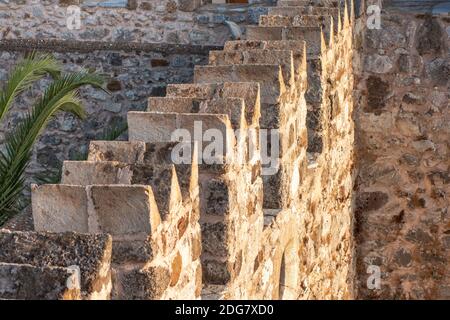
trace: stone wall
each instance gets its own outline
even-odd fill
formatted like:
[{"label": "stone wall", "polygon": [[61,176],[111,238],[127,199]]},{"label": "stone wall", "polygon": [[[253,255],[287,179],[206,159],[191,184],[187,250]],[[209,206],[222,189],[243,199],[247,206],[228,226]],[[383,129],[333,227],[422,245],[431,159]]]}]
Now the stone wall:
[{"label": "stone wall", "polygon": [[[258,82],[261,88],[261,117],[259,121],[260,128],[278,129],[280,133],[280,155],[278,171],[275,175],[263,176],[263,206],[264,225],[261,233],[257,210],[251,211],[254,221],[249,228],[245,220],[238,229],[250,228],[240,242],[252,245],[241,251],[236,250],[236,240],[228,241],[226,249],[231,262],[227,267],[230,277],[220,286],[213,287],[206,280],[203,298],[278,299],[349,299],[353,297],[354,255],[352,207],[353,163],[353,128],[351,117],[353,108],[352,41],[352,29],[349,16],[345,13],[341,21],[336,11],[328,10],[336,15],[336,25],[327,26],[330,32],[323,37],[318,26],[323,17],[306,19],[299,22],[282,18],[276,9],[269,9],[269,16],[263,16],[258,27],[254,27],[245,41],[233,41],[226,44],[223,52],[211,52],[210,65],[196,68],[195,81],[205,84],[185,85],[185,92],[194,93],[194,88],[202,87],[205,92],[209,82],[229,81],[234,82]],[[308,142],[307,133],[310,128],[307,122],[307,113],[311,111],[318,114],[320,125],[317,130],[323,142],[322,152],[317,153],[307,153]],[[308,101],[305,97],[307,82],[306,70],[312,64],[322,65],[317,69],[320,85],[312,89],[312,94],[319,97],[318,101]],[[209,247],[214,238],[208,236],[209,230],[202,229],[203,245]],[[305,14],[305,8],[291,9],[291,14],[283,12],[285,16]],[[307,32],[311,33],[306,42],[300,41]],[[321,8],[313,8],[314,12],[321,15]],[[247,272],[252,274],[251,281],[246,280]],[[167,102],[175,93],[171,90]],[[216,247],[220,238],[216,232]],[[180,105],[177,111],[187,110]],[[309,102],[319,102],[309,107]],[[279,6],[288,5],[282,1]],[[201,216],[208,214],[201,211]]]},{"label": "stone wall", "polygon": [[111,261],[111,236],[104,234],[93,235],[70,233],[24,232],[13,232],[6,230],[0,230],[0,280],[0,299],[53,300],[59,299],[68,300],[87,299],[85,300],[109,299],[112,287],[110,267]]},{"label": "stone wall", "polygon": [[[450,248],[449,225],[450,164],[449,159],[450,114],[449,101],[449,55],[450,21],[447,15],[432,16],[383,11],[381,18],[381,29],[366,30],[356,42],[359,53],[357,94],[358,98],[355,119],[357,142],[357,160],[359,173],[355,188],[357,197],[355,210],[357,247],[358,297],[364,299],[446,299],[450,298],[449,257]],[[369,290],[367,281],[374,271],[373,266],[381,268],[381,287]]]},{"label": "stone wall", "polygon": [[355,297],[354,286],[355,269],[354,271],[353,206],[354,201],[353,188],[355,174],[354,139],[354,125],[352,118],[354,105],[353,96],[353,40],[354,18],[344,9],[343,18],[336,19],[337,30],[333,36],[333,27],[330,28],[332,33],[329,41],[322,45],[320,74],[321,87],[320,122],[319,128],[323,147],[316,160],[309,163],[303,194],[310,196],[303,196],[310,221],[306,219],[299,224],[306,227],[302,245],[308,248],[300,257],[300,261],[315,261],[307,264],[302,273],[304,296],[310,299],[351,299]]},{"label": "stone wall", "polygon": [[[215,44],[222,45],[230,36],[230,32],[224,23],[225,19],[243,26],[257,23],[259,15],[266,13],[268,4],[274,2],[270,0],[253,0],[249,4],[233,5],[223,4],[217,5],[209,4],[201,5],[201,0],[192,1],[188,0],[143,0],[117,1],[117,6],[88,4],[96,1],[82,0],[22,0],[18,1],[1,0],[0,5],[0,40],[11,39],[50,39],[88,41],[126,42],[169,43],[188,44]],[[72,30],[67,27],[67,17],[71,15],[67,10],[67,5],[75,4],[81,8],[81,28]]]},{"label": "stone wall", "polygon": [[[61,114],[51,121],[36,145],[31,163],[28,169],[29,177],[35,177],[37,173],[45,175],[57,173],[64,159],[78,159],[87,153],[89,140],[100,139],[107,131],[115,126],[126,123],[126,113],[131,110],[145,110],[148,96],[159,96],[164,95],[166,86],[171,83],[188,82],[193,78],[193,65],[206,63],[207,48],[166,46],[159,47],[154,45],[142,46],[134,49],[124,45],[122,50],[103,50],[102,46],[97,43],[91,43],[89,47],[81,48],[78,43],[72,48],[65,48],[60,42],[44,44],[37,49],[55,50],[64,52],[53,52],[56,59],[62,64],[64,71],[71,72],[86,69],[95,70],[103,75],[106,81],[105,85],[110,94],[87,87],[80,90],[82,100],[88,115],[83,121],[68,114]],[[7,119],[0,127],[0,145],[4,140],[4,134],[16,124],[24,112],[30,109],[33,104],[48,84],[48,80],[44,80],[20,97],[14,105]],[[0,80],[5,80],[12,66],[23,57],[23,46],[5,46],[0,53]]]},{"label": "stone wall", "polygon": [[[186,83],[192,81],[194,65],[205,64],[208,51],[215,48],[204,45],[221,45],[232,36],[224,23],[225,19],[237,23],[245,30],[244,25],[257,23],[259,15],[266,13],[269,1],[252,1],[248,4],[234,5],[211,5],[207,1],[161,0],[143,1],[139,0],[106,2],[85,0],[26,0],[14,1],[2,0],[0,4],[0,84],[6,79],[11,67],[30,49],[52,52],[66,71],[76,71],[82,68],[93,70],[105,75],[107,87],[111,95],[88,88],[81,89],[81,98],[89,114],[84,122],[68,114],[60,115],[52,121],[36,145],[31,163],[27,173],[29,177],[44,176],[56,176],[64,159],[78,159],[86,156],[89,140],[102,138],[107,131],[126,122],[126,113],[131,110],[145,110],[148,96],[163,96],[167,85],[171,83]],[[24,111],[29,110],[36,96],[42,93],[47,82],[43,81],[21,97],[14,106],[6,123],[0,124],[0,146],[4,140],[4,134],[17,123]],[[67,5],[76,5],[81,7],[81,30],[70,30],[67,26]]]},{"label": "stone wall", "polygon": [[198,299],[201,293],[202,275],[200,260],[201,244],[200,239],[198,173],[197,164],[173,166],[166,162],[170,153],[170,144],[146,144],[141,142],[107,141],[91,142],[88,161],[64,161],[62,185],[32,186],[32,199],[34,227],[37,231],[72,232],[93,234],[108,233],[112,238],[111,272],[112,276],[111,299]]},{"label": "stone wall", "polygon": [[[129,142],[91,142],[88,161],[64,161],[62,185],[33,186],[33,214],[35,228],[39,230],[89,232],[106,232],[112,234],[113,297],[154,299],[165,298],[197,298],[202,288],[202,298],[249,299],[347,299],[353,298],[353,241],[352,237],[353,127],[351,116],[353,108],[352,29],[354,18],[349,16],[347,8],[302,7],[302,2],[280,1],[243,40],[226,42],[223,51],[211,51],[209,65],[195,67],[193,84],[170,84],[164,97],[150,98],[147,111],[128,112]],[[316,115],[319,125],[314,128],[323,145],[319,152],[308,153],[308,115],[311,111]],[[319,85],[310,92],[319,100],[307,100],[308,81],[307,70],[314,64]],[[179,149],[186,147],[192,159],[192,165],[177,164],[172,152]],[[187,137],[180,146],[174,141],[173,133],[181,129]],[[268,129],[270,142],[254,136],[249,129],[258,133]],[[264,148],[268,148],[276,163],[265,164]],[[292,16],[309,16],[304,19],[283,19]],[[217,140],[226,153],[222,153],[217,149]],[[215,137],[205,137],[212,128]],[[209,159],[208,152],[213,146],[215,151]]]},{"label": "stone wall", "polygon": [[[128,112],[129,141],[111,142],[91,141],[88,161],[65,161],[62,184],[33,187],[33,212],[35,228],[41,231],[106,232],[112,234],[112,297],[136,299],[198,298],[209,299],[440,299],[449,297],[449,161],[449,17],[382,12],[381,29],[367,29],[365,11],[358,20],[345,7],[338,9],[336,2],[322,1],[315,6],[304,0],[282,0],[260,18],[258,26],[248,26],[245,40],[226,42],[222,50],[211,51],[208,65],[195,66],[193,84],[171,84],[157,97],[151,97],[146,110]],[[280,146],[275,173],[266,174],[261,141],[254,141],[249,129],[259,132],[268,128],[273,135]],[[223,160],[202,163],[199,157],[216,142],[216,137],[205,141],[204,135],[210,128],[220,133],[227,156],[220,154],[208,159]],[[175,163],[172,151],[178,147],[171,134],[181,128],[190,137],[180,145],[190,151],[190,165]],[[45,270],[58,284],[67,276],[67,269]],[[17,266],[0,265],[3,277]],[[249,141],[257,148],[257,157],[250,156]],[[201,136],[195,135],[198,122]],[[378,288],[378,269],[381,282]]]}]

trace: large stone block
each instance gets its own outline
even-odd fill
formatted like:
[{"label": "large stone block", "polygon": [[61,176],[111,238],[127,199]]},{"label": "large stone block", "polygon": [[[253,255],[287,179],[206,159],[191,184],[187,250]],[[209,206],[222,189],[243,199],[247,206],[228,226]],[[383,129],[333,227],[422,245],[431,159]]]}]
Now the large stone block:
[{"label": "large stone block", "polygon": [[259,26],[264,27],[321,27],[325,29],[331,25],[331,16],[308,15],[296,16],[269,15],[268,15],[260,16]]},{"label": "large stone block", "polygon": [[199,105],[202,102],[193,98],[177,97],[150,97],[148,101],[148,105],[147,110],[149,112],[164,112],[187,113],[195,113],[199,112]]},{"label": "large stone block", "polygon": [[123,163],[135,163],[142,162],[144,157],[144,153],[146,149],[146,146],[144,142],[136,141],[90,141],[88,161],[117,161]]},{"label": "large stone block", "polygon": [[80,185],[87,186],[85,185],[104,184],[131,184],[132,172],[129,165],[113,161],[101,161],[103,162],[95,161],[64,161],[62,171],[62,184]]},{"label": "large stone block", "polygon": [[247,40],[266,40],[264,41],[272,40],[305,40],[308,44],[308,48],[312,46],[312,52],[320,52],[320,45],[321,29],[317,27],[270,27],[249,26],[247,29]]},{"label": "large stone block", "polygon": [[[110,265],[112,245],[111,237],[105,234],[98,234],[92,235],[88,234],[66,233],[28,232],[11,232],[6,229],[0,232],[0,262],[33,266],[38,268],[55,267],[59,267],[68,268],[74,266],[80,270],[80,288],[82,297],[86,299],[107,299],[111,290],[110,275]],[[40,279],[37,275],[38,269],[30,269],[31,275]],[[32,283],[24,283],[26,287]],[[50,281],[47,286],[53,286]]]},{"label": "large stone block", "polygon": [[200,0],[178,0],[178,8],[180,11],[191,12],[193,11],[202,5],[202,1]]},{"label": "large stone block", "polygon": [[203,282],[210,284],[217,285],[225,285],[230,281],[231,277],[229,270],[228,271],[226,262],[215,260],[206,260],[202,262]]},{"label": "large stone block", "polygon": [[85,233],[89,232],[88,224],[87,197],[85,187],[81,186],[61,185],[44,185],[42,186],[32,185],[32,207],[35,230],[40,231],[45,231],[60,232],[71,231]]},{"label": "large stone block", "polygon": [[214,83],[227,81],[230,82],[257,82],[260,84],[261,92],[261,103],[275,103],[279,100],[280,96],[285,90],[285,84],[282,75],[280,65],[275,65],[249,64],[247,65],[221,66],[196,66],[194,80],[199,83]]},{"label": "large stone block", "polygon": [[202,244],[203,252],[208,254],[217,258],[221,258],[226,259],[228,251],[227,236],[228,233],[226,224],[222,222],[218,222],[216,223],[202,223]]},{"label": "large stone block", "polygon": [[337,7],[339,3],[339,0],[278,0],[277,5],[281,7],[293,7],[297,6],[302,7],[312,6],[327,7]]},{"label": "large stone block", "polygon": [[135,185],[130,186],[116,185],[111,185],[107,186],[91,186],[87,187],[88,193],[91,200],[89,211],[89,232],[105,232],[110,234],[114,237],[116,236],[129,235],[133,236],[137,239],[145,240],[151,234],[155,232],[161,220],[155,199],[151,187]]},{"label": "large stone block", "polygon": [[30,265],[24,265],[5,263],[0,263],[0,300],[63,300],[77,300],[81,299],[80,288],[76,286],[70,286],[69,284],[78,282],[79,280],[74,270],[67,268],[50,266],[42,267],[38,267]]},{"label": "large stone block", "polygon": [[235,98],[240,98],[244,99],[246,110],[246,119],[248,124],[258,123],[260,112],[260,88],[259,83],[253,82],[224,82],[222,83],[209,83],[187,84],[168,85],[167,91],[168,97],[187,97],[195,99],[207,100],[212,99]]},{"label": "large stone block", "polygon": [[[146,166],[165,165],[169,165],[173,162],[171,157],[173,148],[179,143],[177,142],[161,142],[147,143],[140,141],[92,141],[88,161],[96,161],[100,162],[105,161],[116,161],[123,164],[132,164],[134,170],[141,165]],[[133,181],[135,180],[136,174],[133,174]]]},{"label": "large stone block", "polygon": [[175,113],[140,112],[128,112],[129,139],[132,141],[155,142],[170,142],[172,134],[178,127],[177,122],[177,114]]}]

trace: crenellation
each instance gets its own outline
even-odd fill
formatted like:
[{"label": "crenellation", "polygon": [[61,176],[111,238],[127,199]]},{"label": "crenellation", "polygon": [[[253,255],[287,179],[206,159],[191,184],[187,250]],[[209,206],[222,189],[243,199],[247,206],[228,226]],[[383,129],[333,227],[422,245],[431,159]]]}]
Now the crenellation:
[{"label": "crenellation", "polygon": [[277,3],[278,6],[283,7],[293,7],[297,6],[304,7],[310,6],[325,7],[338,7],[338,0],[279,0]]},{"label": "crenellation", "polygon": [[[446,220],[446,195],[448,187],[446,135],[446,94],[441,60],[446,47],[434,38],[444,39],[440,21],[424,20],[420,26],[415,22],[402,28],[405,38],[416,36],[402,43],[417,47],[413,57],[402,44],[392,50],[384,41],[395,43],[393,33],[376,37],[371,29],[362,37],[363,23],[355,18],[353,1],[321,0],[281,0],[254,19],[260,23],[238,30],[229,26],[233,39],[209,51],[208,64],[192,63],[192,83],[170,83],[148,99],[146,107],[127,113],[127,141],[90,141],[87,161],[63,161],[61,184],[32,185],[32,212],[35,232],[0,231],[0,299],[285,299],[354,299],[359,297],[404,298],[445,297],[448,284],[445,272]],[[217,20],[226,19],[214,14],[214,5],[200,6],[200,0],[190,3],[178,1],[169,6],[169,16],[178,12],[208,12],[208,18],[197,16],[199,24],[206,24],[210,16]],[[392,261],[399,268],[382,266],[382,291],[369,292],[362,284],[367,273],[366,266]],[[435,283],[421,274],[404,285],[402,278],[420,270],[417,260],[426,260],[425,269],[442,277]],[[157,70],[172,63],[163,56],[149,63]],[[426,282],[422,291],[408,291],[408,285]],[[432,107],[423,96],[428,93]],[[440,259],[435,265],[427,260]],[[389,59],[383,69],[377,68]],[[370,55],[362,58],[365,49]]]},{"label": "crenellation", "polygon": [[286,86],[293,86],[295,81],[294,78],[298,73],[298,68],[301,63],[302,54],[298,55],[294,61],[293,51],[271,50],[264,50],[234,51],[228,50],[230,51],[210,51],[209,64],[217,66],[224,65],[240,65],[263,64],[277,64],[281,66],[283,78]]},{"label": "crenellation", "polygon": [[246,127],[245,121],[246,121],[245,117],[248,112],[247,112],[244,99],[240,98],[218,98],[207,100],[188,98],[159,97],[149,98],[149,103],[148,112],[165,112],[188,113],[195,113],[226,114],[229,116],[232,127],[235,128]]},{"label": "crenellation", "polygon": [[149,149],[145,143],[140,141],[91,141],[89,146],[88,161],[116,161],[120,163],[130,164],[135,163],[143,163],[146,152]]},{"label": "crenellation", "polygon": [[289,28],[302,27],[310,27],[321,28],[327,33],[331,31],[333,16],[329,15],[308,15],[294,16],[272,15],[265,15],[260,17],[260,26],[265,27]]},{"label": "crenellation", "polygon": [[337,17],[339,12],[339,8],[329,7],[307,6],[303,7],[297,6],[288,7],[290,6],[278,6],[269,8],[268,13],[269,16],[286,16],[290,17],[292,16],[315,15],[329,15]]},{"label": "crenellation", "polygon": [[[73,161],[64,163],[64,185],[33,186],[33,211],[36,230],[62,231],[81,231],[88,233],[108,233],[113,237],[111,266],[112,282],[111,299],[161,299],[182,297],[197,298],[200,294],[198,276],[200,265],[199,255],[191,253],[200,250],[199,238],[200,228],[199,224],[198,177],[196,160],[190,165],[161,164],[158,160],[173,147],[170,143],[102,142],[91,143],[90,161]],[[68,206],[68,202],[57,202],[55,197],[65,197],[74,199],[73,190],[79,192],[71,204],[76,203],[74,207]],[[53,219],[62,213],[78,214],[77,218],[64,214],[60,217],[68,220]],[[170,181],[168,185],[160,182]],[[120,159],[126,162],[112,161]],[[105,157],[111,161],[104,161]]]}]

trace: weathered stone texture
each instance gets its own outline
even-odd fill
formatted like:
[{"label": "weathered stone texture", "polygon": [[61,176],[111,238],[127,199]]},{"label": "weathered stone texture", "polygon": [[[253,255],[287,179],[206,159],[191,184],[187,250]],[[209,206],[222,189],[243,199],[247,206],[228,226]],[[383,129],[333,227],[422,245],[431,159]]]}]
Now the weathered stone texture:
[{"label": "weathered stone texture", "polygon": [[[446,240],[449,223],[449,143],[450,132],[448,50],[450,42],[445,30],[449,28],[448,17],[386,12],[382,13],[382,29],[365,30],[358,56],[379,58],[366,60],[366,65],[358,69],[357,95],[360,102],[355,113],[357,144],[357,161],[359,173],[356,185],[356,201],[355,205],[357,249],[358,299],[448,299],[450,282],[448,246]],[[367,285],[370,265],[381,267],[381,288],[370,290]]]},{"label": "weathered stone texture", "polygon": [[[151,95],[168,95],[149,99],[148,111],[128,112],[129,141],[104,142],[95,141],[90,144],[88,161],[66,161],[63,167],[63,185],[33,186],[33,213],[36,230],[71,231],[90,233],[108,232],[112,237],[112,299],[193,299],[202,296],[230,299],[348,299],[353,297],[352,224],[353,146],[353,127],[351,116],[353,107],[352,40],[352,23],[345,7],[335,26],[330,16],[338,17],[336,6],[304,7],[299,3],[280,3],[279,7],[270,9],[261,17],[259,26],[247,28],[247,39],[227,43],[222,51],[211,52],[209,66],[197,66],[194,71],[194,84],[172,85]],[[198,138],[211,128],[222,134],[225,154],[209,158],[198,158],[198,153],[203,155],[210,145]],[[176,164],[172,154],[175,149],[172,133],[182,128],[191,137],[181,145],[189,150],[192,164]],[[165,68],[171,63],[163,56],[152,58],[148,63],[154,68]],[[107,85],[112,92],[120,92],[126,85],[115,77]],[[320,140],[321,147],[310,153],[309,131],[314,131],[313,138]],[[271,148],[251,132],[267,130]],[[123,67],[126,63],[119,54],[111,56],[112,66]],[[163,9],[170,15],[176,13],[177,4],[169,1]],[[408,263],[407,253],[398,256],[400,263]],[[250,153],[250,139],[256,148],[256,155]],[[424,235],[415,232],[411,238],[425,239]],[[275,162],[266,163],[266,152]],[[185,10],[192,10],[184,3],[177,3]],[[309,126],[312,117],[317,124]],[[308,89],[309,79],[314,84]]]},{"label": "weathered stone texture", "polygon": [[[195,66],[193,84],[170,84],[163,90],[154,91],[146,109],[128,113],[129,141],[92,141],[87,162],[64,162],[63,184],[33,187],[33,212],[36,230],[90,232],[106,232],[112,235],[112,299],[135,299],[435,299],[448,298],[449,288],[448,256],[449,158],[450,115],[448,105],[448,18],[384,13],[382,30],[366,29],[364,13],[357,21],[345,6],[338,11],[336,1],[322,1],[310,7],[310,1],[282,0],[259,17],[259,25],[247,27],[246,39],[227,42],[222,51],[215,50],[210,53],[208,65]],[[68,292],[62,284],[68,273],[63,263],[62,269],[38,270],[0,259],[0,275],[9,279],[16,267],[18,280],[41,273],[55,283],[53,293],[42,298],[76,297],[77,292]],[[205,159],[201,157],[212,141],[203,141],[202,136],[210,128],[222,134],[225,154]],[[264,146],[248,129],[261,133],[269,130],[270,152],[280,143],[275,165],[264,162]],[[195,3],[169,1],[156,9],[169,15],[194,10]],[[179,164],[171,153],[182,145],[190,153],[189,164]],[[379,266],[382,288],[369,288],[368,278]],[[171,135],[181,128],[190,137],[178,146]],[[171,64],[163,57],[153,57],[149,63],[157,69]],[[112,92],[124,89],[117,79],[108,83]],[[252,157],[247,143],[251,139],[257,147],[257,157]],[[9,281],[3,290],[23,296]],[[125,64],[115,55],[111,63],[119,67]],[[46,254],[36,255],[36,261],[46,260]],[[137,6],[154,9],[140,1]],[[214,16],[214,21],[222,21],[224,17]],[[31,267],[49,267],[47,263]],[[70,124],[63,125],[70,133]]]},{"label": "weathered stone texture", "polygon": [[11,232],[7,230],[0,230],[0,274],[1,281],[0,298],[11,299],[109,299],[111,291],[111,275],[110,271],[111,255],[111,237],[105,234],[92,235],[73,233],[17,232]]},{"label": "weathered stone texture", "polygon": [[0,295],[1,299],[36,300],[76,300],[80,299],[80,295],[79,288],[69,288],[66,284],[74,280],[74,275],[71,269],[59,267],[40,267],[24,264],[20,264],[0,263]]},{"label": "weathered stone texture", "polygon": [[[138,0],[129,0],[126,6],[120,6],[108,5],[108,1],[97,1],[97,5],[90,5],[87,1],[69,0],[64,1],[54,0],[38,2],[31,0],[0,2],[0,19],[3,28],[0,34],[0,39],[44,39],[105,41],[112,42],[135,42],[201,44],[222,44],[230,38],[230,32],[224,24],[226,20],[239,24],[242,28],[247,24],[256,24],[260,15],[267,12],[267,6],[271,1],[259,1],[252,4],[243,4],[238,8],[225,5],[201,5],[201,0],[160,0],[156,1]],[[67,10],[68,5],[76,5],[80,7],[81,11],[80,17],[81,29],[68,29]]]},{"label": "weathered stone texture", "polygon": [[[201,246],[198,242],[200,230],[198,222],[198,181],[193,167],[186,171],[181,168],[180,181],[174,167],[165,168],[156,162],[148,164],[144,157],[134,157],[132,163],[108,162],[99,161],[73,162],[65,166],[76,185],[46,185],[33,188],[33,211],[35,226],[38,230],[65,231],[79,230],[81,224],[84,232],[92,233],[107,232],[113,236],[111,270],[113,278],[112,299],[168,299],[185,298],[194,299],[199,296],[196,272],[200,264],[199,253]],[[98,158],[102,151],[114,159],[127,159],[122,155],[132,149],[142,154],[165,148],[156,149],[152,144],[142,144],[123,142],[97,143],[92,145],[90,158]],[[112,165],[129,168],[127,182],[113,180],[109,175],[115,175],[118,171],[107,169]],[[78,190],[78,201],[72,209],[67,201],[60,202],[56,201],[73,195],[74,190]],[[141,168],[151,166],[151,176],[146,178],[147,185],[139,185],[139,180],[143,180]],[[77,170],[78,167],[93,167],[92,172],[102,172],[102,174],[86,175],[90,170]],[[74,221],[70,215],[76,211],[81,222]]]},{"label": "weathered stone texture", "polygon": [[[146,110],[148,96],[164,90],[168,83],[192,81],[193,75],[193,65],[202,64],[206,62],[206,54],[193,54],[189,52],[169,54],[162,53],[155,51],[133,52],[102,50],[82,52],[53,53],[57,60],[62,64],[65,71],[76,71],[82,68],[96,70],[104,74],[107,88],[112,92],[109,94],[87,87],[80,90],[81,99],[88,113],[87,119],[82,121],[68,114],[61,114],[51,121],[34,148],[32,159],[27,171],[28,182],[36,182],[33,178],[39,175],[53,179],[58,178],[58,173],[64,160],[69,159],[74,160],[83,159],[88,152],[90,140],[102,140],[107,132],[116,127],[120,128],[125,122],[127,112],[133,110]],[[7,121],[2,122],[0,129],[0,144],[4,142],[6,132],[10,131],[22,115],[24,111],[29,109],[40,95],[45,87],[46,81],[34,86],[32,91],[26,92],[17,101],[8,116]],[[11,68],[24,54],[20,52],[12,51],[0,51],[0,82],[6,79]],[[152,66],[153,60],[164,60],[168,66]],[[126,139],[127,131],[119,139]]]}]

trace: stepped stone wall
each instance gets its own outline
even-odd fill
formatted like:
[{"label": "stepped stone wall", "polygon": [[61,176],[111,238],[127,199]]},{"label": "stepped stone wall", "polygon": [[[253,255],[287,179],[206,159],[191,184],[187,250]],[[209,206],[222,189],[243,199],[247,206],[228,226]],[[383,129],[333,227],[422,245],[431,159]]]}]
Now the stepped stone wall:
[{"label": "stepped stone wall", "polygon": [[[276,299],[445,298],[448,294],[448,110],[448,18],[387,14],[382,17],[383,30],[367,30],[364,6],[355,19],[353,4],[338,5],[338,1],[281,0],[259,17],[259,24],[246,27],[245,38],[226,42],[223,48],[210,50],[209,63],[195,66],[191,83],[169,84],[163,94],[149,98],[147,108],[127,113],[128,141],[91,141],[87,161],[64,161],[61,185],[32,185],[32,204],[35,232],[1,231],[0,239],[0,283],[0,298],[93,299]],[[14,284],[31,278],[37,286],[25,291]],[[379,267],[380,287],[368,279]],[[95,258],[86,263],[86,252],[95,251]],[[58,258],[65,249],[69,260]],[[55,247],[56,258],[50,252]],[[11,253],[20,252],[17,259]]]},{"label": "stepped stone wall", "polygon": [[[167,84],[174,83],[187,83],[192,81],[194,65],[206,64],[209,51],[221,46],[232,36],[224,20],[235,22],[245,30],[245,24],[257,24],[259,15],[266,13],[270,0],[258,0],[236,6],[212,4],[208,1],[174,0],[123,0],[103,1],[83,0],[1,0],[0,5],[0,82],[6,80],[11,68],[27,51],[34,50],[51,52],[63,66],[65,71],[74,71],[83,68],[96,70],[105,76],[110,95],[90,89],[81,90],[82,100],[88,111],[88,119],[81,121],[70,115],[61,115],[52,121],[35,148],[32,161],[26,172],[31,184],[37,175],[57,176],[63,160],[83,158],[86,154],[90,140],[101,139],[109,127],[120,126],[129,110],[145,110],[148,96],[164,96]],[[15,105],[6,124],[0,124],[0,145],[4,140],[4,135],[18,120],[45,88],[45,81],[34,86],[32,93],[23,95]],[[78,5],[81,10],[81,29],[70,30],[66,25],[71,13],[66,11],[69,5]],[[126,140],[126,134],[121,137]]]},{"label": "stepped stone wall", "polygon": [[[111,269],[113,278],[112,299],[174,299],[178,298],[195,299],[200,295],[201,285],[201,270],[199,258],[201,248],[199,219],[198,184],[197,165],[176,167],[162,161],[169,147],[165,144],[156,144],[150,145],[140,142],[99,142],[91,142],[89,161],[70,161],[64,163],[62,185],[45,185],[32,187],[33,214],[35,229],[41,231],[64,232],[68,231],[93,234],[106,233],[112,235],[112,246]],[[104,160],[105,156],[116,161]]]},{"label": "stepped stone wall", "polygon": [[[126,112],[133,110],[145,110],[148,96],[160,96],[165,94],[167,84],[192,81],[194,65],[207,63],[208,48],[189,47],[176,50],[174,46],[150,45],[141,47],[140,50],[122,46],[116,49],[104,48],[96,44],[66,48],[59,42],[44,42],[40,48],[52,52],[66,72],[77,71],[83,68],[96,70],[104,75],[109,94],[87,87],[79,91],[88,115],[84,121],[67,114],[58,115],[51,121],[35,146],[31,163],[27,169],[27,174],[30,183],[34,182],[33,178],[39,175],[56,177],[65,158],[75,160],[85,157],[88,152],[90,140],[102,139],[107,131],[126,123]],[[32,90],[23,94],[0,127],[0,145],[4,142],[6,132],[15,126],[23,114],[43,91],[48,81],[44,81],[33,86]],[[0,81],[5,81],[13,65],[23,57],[23,48],[15,46],[0,44]],[[126,132],[120,139],[126,139]]]},{"label": "stepped stone wall", "polygon": [[[250,299],[349,298],[353,296],[351,190],[353,177],[352,72],[352,25],[355,17],[349,15],[347,6],[338,9],[336,2],[324,2],[325,7],[306,7],[304,2],[280,1],[277,8],[269,8],[267,16],[262,16],[258,27],[248,28],[246,39],[226,43],[223,51],[210,51],[210,65],[195,67],[193,84],[170,84],[165,97],[150,97],[147,111],[128,112],[128,142],[91,141],[88,161],[64,161],[61,185],[32,186],[32,195],[34,226],[37,231],[70,232],[93,234],[106,233],[112,236],[111,272],[112,276],[111,298],[142,299],[196,299]],[[208,157],[211,144],[210,130],[220,134],[224,153],[216,152]],[[190,164],[179,164],[173,156],[179,149],[188,150]],[[172,135],[180,129],[188,137],[177,143]],[[318,138],[321,148],[310,152],[310,148]],[[316,124],[311,126],[309,113],[313,113]],[[270,146],[260,137],[267,132]],[[308,89],[309,78],[317,85]],[[300,23],[289,16],[304,17]],[[308,69],[316,71],[308,78]],[[272,158],[267,163],[264,152]]]}]

